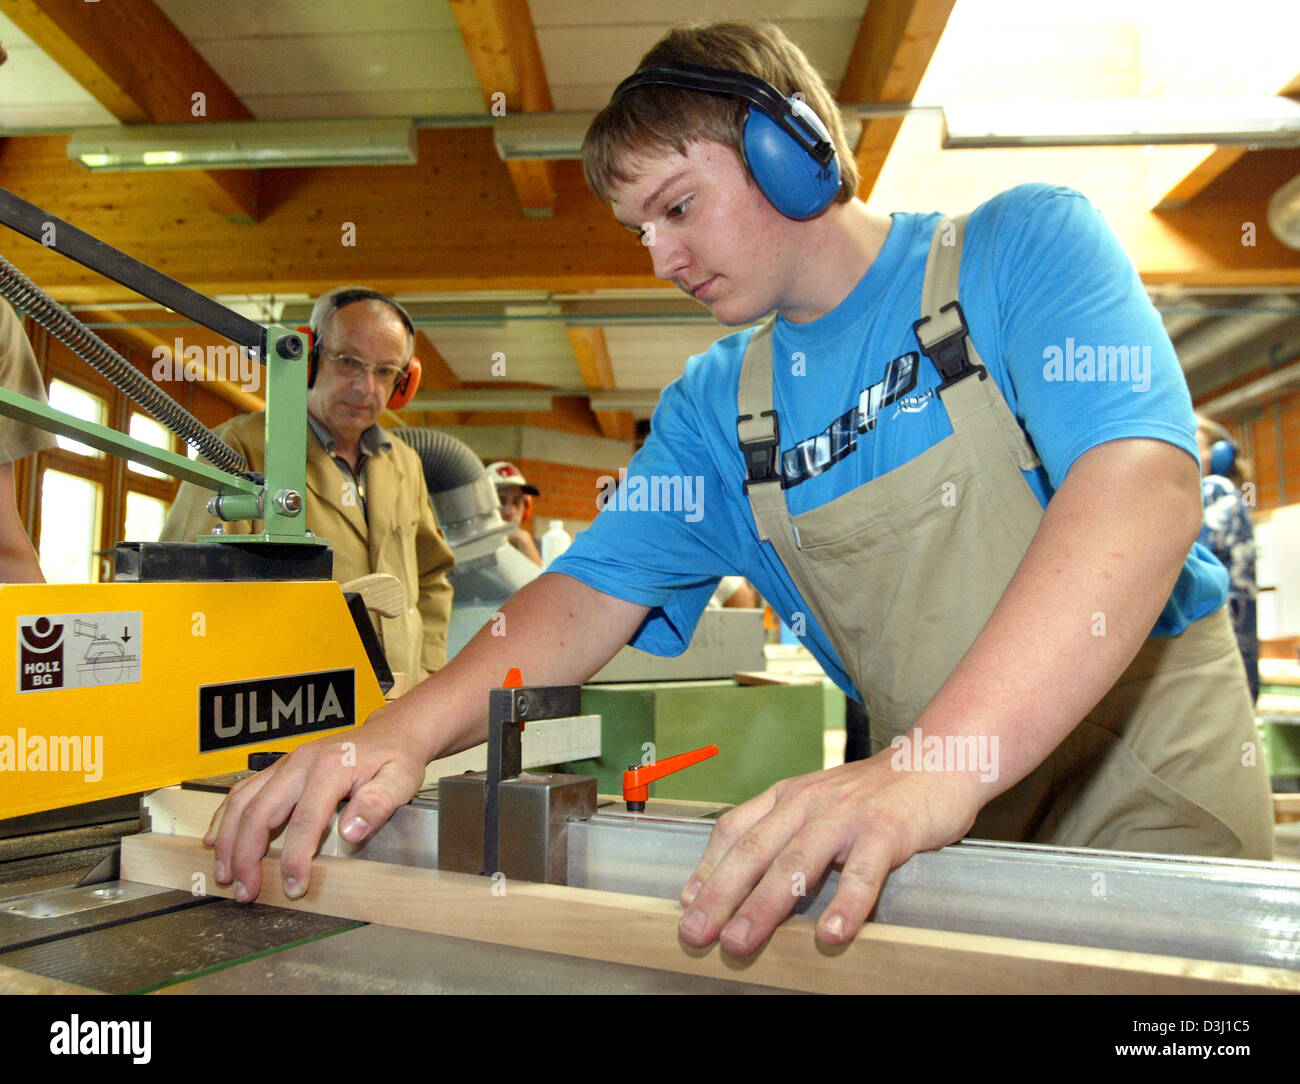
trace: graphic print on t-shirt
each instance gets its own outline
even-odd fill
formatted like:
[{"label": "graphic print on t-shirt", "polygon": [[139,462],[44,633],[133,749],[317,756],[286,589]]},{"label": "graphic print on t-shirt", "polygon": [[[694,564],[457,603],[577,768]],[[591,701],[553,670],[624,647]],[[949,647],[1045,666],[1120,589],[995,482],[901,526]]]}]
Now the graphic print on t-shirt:
[{"label": "graphic print on t-shirt", "polygon": [[889,361],[884,378],[861,392],[856,406],[835,420],[823,432],[800,441],[782,456],[783,487],[789,488],[820,474],[855,450],[859,435],[867,433],[875,427],[880,409],[892,404],[916,387],[919,353],[911,352]]}]

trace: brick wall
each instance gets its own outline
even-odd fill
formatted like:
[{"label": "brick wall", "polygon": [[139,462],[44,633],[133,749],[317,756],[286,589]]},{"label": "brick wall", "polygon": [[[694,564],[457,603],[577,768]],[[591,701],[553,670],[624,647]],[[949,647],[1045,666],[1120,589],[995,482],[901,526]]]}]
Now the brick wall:
[{"label": "brick wall", "polygon": [[597,515],[596,498],[601,489],[598,480],[601,476],[617,476],[619,465],[613,464],[597,467],[582,467],[521,458],[514,463],[523,473],[530,483],[542,492],[534,501],[532,530],[538,537],[547,529],[549,519],[558,518],[571,522],[588,523]]},{"label": "brick wall", "polygon": [[[1300,503],[1300,393],[1293,393],[1279,399],[1276,410],[1271,407],[1251,422],[1249,428],[1253,436],[1259,508],[1272,508],[1284,503]],[[1282,480],[1285,479],[1285,502],[1282,493]]]},{"label": "brick wall", "polygon": [[1228,419],[1227,427],[1244,453],[1251,459],[1256,487],[1257,508],[1263,510],[1300,502],[1300,391],[1278,398],[1276,405],[1266,406],[1261,412],[1248,414],[1243,419]]}]

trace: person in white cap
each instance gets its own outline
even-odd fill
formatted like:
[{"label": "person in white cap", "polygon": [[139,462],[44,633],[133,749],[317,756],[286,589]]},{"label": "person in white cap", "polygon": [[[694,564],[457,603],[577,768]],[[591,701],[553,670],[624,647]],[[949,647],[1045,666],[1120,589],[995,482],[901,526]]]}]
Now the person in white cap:
[{"label": "person in white cap", "polygon": [[498,461],[488,465],[487,470],[496,487],[503,519],[516,525],[516,529],[509,537],[510,544],[540,567],[542,563],[541,553],[533,536],[524,525],[524,521],[530,517],[533,497],[540,496],[539,490],[528,483],[521,471],[514,464],[504,461]]}]

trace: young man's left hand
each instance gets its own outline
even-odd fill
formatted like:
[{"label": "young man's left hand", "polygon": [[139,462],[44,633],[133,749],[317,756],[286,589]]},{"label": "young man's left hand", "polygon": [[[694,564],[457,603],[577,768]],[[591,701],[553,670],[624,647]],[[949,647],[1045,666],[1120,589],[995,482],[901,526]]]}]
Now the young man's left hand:
[{"label": "young man's left hand", "polygon": [[888,750],[870,759],[782,781],[719,818],[703,858],[680,897],[687,910],[680,924],[681,937],[690,945],[703,948],[719,938],[726,951],[743,956],[760,947],[794,907],[805,886],[811,890],[833,862],[842,866],[836,896],[817,922],[817,938],[828,946],[851,941],[871,912],[887,875],[918,851],[937,848],[960,839],[971,826],[984,799],[977,777],[895,771]]}]

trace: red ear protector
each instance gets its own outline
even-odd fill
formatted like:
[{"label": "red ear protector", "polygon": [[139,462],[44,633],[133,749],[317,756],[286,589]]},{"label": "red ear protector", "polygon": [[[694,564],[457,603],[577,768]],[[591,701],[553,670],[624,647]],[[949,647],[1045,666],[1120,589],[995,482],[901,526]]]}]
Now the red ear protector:
[{"label": "red ear protector", "polygon": [[[398,316],[413,341],[415,337],[415,332],[411,319],[402,307],[390,297],[376,291],[359,289],[342,291],[333,298],[333,305],[326,315],[327,317],[346,305],[363,300],[379,300],[390,306]],[[387,403],[387,409],[400,410],[412,400],[419,388],[423,368],[418,358],[413,355],[396,383]],[[295,329],[307,337],[309,346],[308,365],[308,387],[313,387],[316,376],[320,350],[319,342],[310,327],[300,326]]]}]

